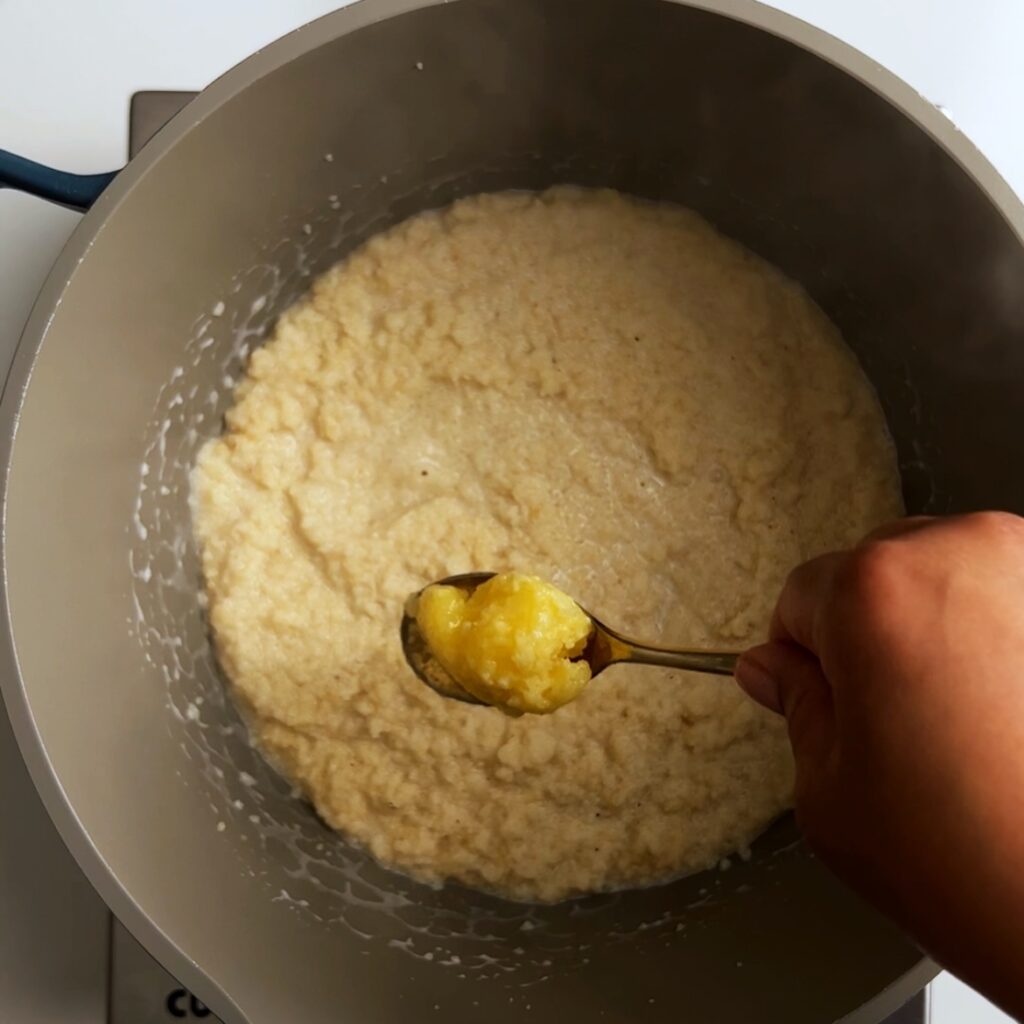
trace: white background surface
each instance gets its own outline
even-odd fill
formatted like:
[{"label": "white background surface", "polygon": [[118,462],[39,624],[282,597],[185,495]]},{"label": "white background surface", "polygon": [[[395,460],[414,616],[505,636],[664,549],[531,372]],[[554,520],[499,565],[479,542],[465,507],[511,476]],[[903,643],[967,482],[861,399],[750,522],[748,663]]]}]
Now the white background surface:
[{"label": "white background surface", "polygon": [[[252,51],[302,23],[341,5],[339,0],[0,0],[0,146],[45,162],[83,172],[113,169],[124,162],[127,144],[127,113],[130,94],[140,89],[198,89]],[[1024,193],[1024,60],[1024,0],[776,0],[775,5],[835,34],[890,68],[932,101],[943,106],[1020,193]],[[78,217],[73,214],[6,190],[0,190],[0,352],[5,352],[27,316],[34,293]],[[1008,1019],[947,975],[933,985],[933,1024],[994,1024]]]}]

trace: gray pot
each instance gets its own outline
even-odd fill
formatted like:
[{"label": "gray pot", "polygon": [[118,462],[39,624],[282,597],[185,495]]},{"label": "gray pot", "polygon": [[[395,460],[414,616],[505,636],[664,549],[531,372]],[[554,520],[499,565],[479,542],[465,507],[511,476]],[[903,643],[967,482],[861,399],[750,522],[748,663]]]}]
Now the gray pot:
[{"label": "gray pot", "polygon": [[437,892],[380,868],[329,832],[252,751],[211,659],[189,526],[188,471],[199,445],[217,432],[246,351],[309,280],[377,229],[468,192],[574,181],[684,202],[802,281],[840,326],[878,388],[897,443],[911,511],[1024,506],[1024,433],[1016,428],[1024,401],[1024,273],[1021,204],[942,114],[870,61],[810,27],[748,0],[470,0],[432,5],[419,0],[366,0],[278,41],[211,85],[115,179],[77,229],[40,295],[6,386],[1,423],[5,485],[4,695],[32,776],[66,841],[107,902],[145,945],[230,1024],[390,1022],[436,1018],[460,1022],[581,1018],[705,1023],[877,1021],[916,991],[934,970],[905,939],[836,883],[797,843],[791,822],[782,822],[757,846],[753,862],[650,890],[544,908],[517,906],[452,887]]}]

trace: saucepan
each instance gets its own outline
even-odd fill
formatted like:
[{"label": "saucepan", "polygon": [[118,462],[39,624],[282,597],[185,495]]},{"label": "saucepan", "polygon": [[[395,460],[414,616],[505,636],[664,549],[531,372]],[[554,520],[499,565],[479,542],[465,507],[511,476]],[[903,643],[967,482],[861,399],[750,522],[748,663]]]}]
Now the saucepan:
[{"label": "saucepan", "polygon": [[65,841],[111,908],[151,952],[230,1024],[443,1019],[452,1022],[583,1019],[707,1024],[877,1022],[907,1000],[935,971],[911,943],[845,890],[803,849],[791,820],[775,825],[745,862],[662,886],[544,906],[519,905],[452,886],[434,890],[383,868],[326,828],[252,748],[211,657],[189,515],[189,473],[199,446],[216,433],[247,355],[312,278],[371,234],[413,213],[479,191],[577,182],[687,204],[802,282],[840,327],[879,392],[898,449],[907,509],[938,513],[993,505],[1024,512],[1024,257],[1022,204],[941,112],[870,60],[809,26],[749,0],[364,0],[293,33],[250,58],[199,94],[112,182],[40,183],[38,169],[6,162],[7,182],[48,189],[55,198],[83,203],[104,186],[42,288],[5,387],[0,418],[4,489],[3,692],[26,762]]}]

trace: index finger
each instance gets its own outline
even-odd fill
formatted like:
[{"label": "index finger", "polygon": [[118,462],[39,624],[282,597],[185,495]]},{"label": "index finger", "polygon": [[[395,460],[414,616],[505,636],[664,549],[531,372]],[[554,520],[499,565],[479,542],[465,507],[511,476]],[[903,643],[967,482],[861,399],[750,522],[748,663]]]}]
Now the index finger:
[{"label": "index finger", "polygon": [[798,566],[789,575],[775,607],[770,626],[770,639],[794,642],[818,656],[820,652],[821,629],[824,613],[832,598],[836,573],[841,565],[850,556],[845,552],[834,552],[819,556]]},{"label": "index finger", "polygon": [[899,518],[885,523],[868,533],[862,540],[860,544],[883,540],[895,539],[910,534],[916,533],[937,523],[936,517],[923,515],[916,515]]}]

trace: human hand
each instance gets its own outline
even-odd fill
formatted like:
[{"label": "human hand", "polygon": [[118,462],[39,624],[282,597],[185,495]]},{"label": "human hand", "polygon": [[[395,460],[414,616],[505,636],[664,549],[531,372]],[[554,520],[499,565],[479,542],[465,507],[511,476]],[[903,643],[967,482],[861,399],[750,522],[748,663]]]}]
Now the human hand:
[{"label": "human hand", "polygon": [[770,642],[745,652],[735,677],[752,698],[786,716],[796,761],[796,816],[810,846],[833,870],[907,930],[931,955],[1014,1014],[1024,1018],[1024,519],[1004,513],[980,513],[958,517],[903,520],[877,531],[852,550],[825,555],[795,569],[786,584],[773,617]]}]

